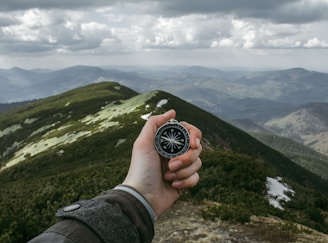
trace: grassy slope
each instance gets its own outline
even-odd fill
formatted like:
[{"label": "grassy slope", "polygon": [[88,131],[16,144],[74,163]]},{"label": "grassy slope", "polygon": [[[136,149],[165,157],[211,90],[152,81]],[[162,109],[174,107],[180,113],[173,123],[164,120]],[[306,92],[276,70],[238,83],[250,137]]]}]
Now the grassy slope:
[{"label": "grassy slope", "polygon": [[290,139],[286,138],[270,133],[266,133],[252,132],[251,134],[265,144],[281,152],[293,161],[303,167],[326,180],[328,180],[328,157],[313,150],[305,146]]},{"label": "grassy slope", "polygon": [[[268,206],[265,197],[265,178],[269,175],[273,176],[278,175],[283,176],[297,192],[294,201],[282,216],[292,218],[295,210],[304,210],[310,204],[315,204],[319,200],[326,200],[327,191],[326,182],[295,164],[281,154],[262,144],[247,134],[202,110],[167,93],[159,92],[148,101],[149,109],[143,105],[137,110],[117,118],[120,124],[119,128],[109,129],[74,143],[63,146],[65,154],[58,154],[58,149],[47,151],[1,173],[0,182],[0,209],[2,213],[0,220],[0,241],[11,242],[18,242],[26,240],[44,229],[54,221],[53,215],[58,207],[83,198],[89,198],[121,182],[127,172],[132,145],[144,122],[139,116],[153,110],[155,114],[173,108],[177,110],[178,120],[185,120],[198,126],[203,131],[204,141],[203,166],[200,185],[184,194],[186,198],[199,200],[210,199],[229,205],[234,209],[239,208],[239,220],[244,221],[250,214],[259,213],[264,214],[269,213],[278,215],[282,213]],[[61,126],[64,122],[72,122],[99,111],[99,108],[109,102],[128,99],[137,96],[135,92],[126,88],[114,89],[119,85],[114,83],[103,83],[89,86],[36,102],[7,113],[0,118],[0,130],[17,123],[22,124],[26,118],[39,117],[37,121],[31,124],[25,124],[20,131],[0,139],[1,148],[13,142],[25,139],[31,141],[28,137],[34,130],[45,125],[55,123],[61,116]],[[222,211],[229,212],[227,208],[213,208],[207,216],[222,216]],[[308,219],[307,213],[297,213],[299,218],[315,226],[315,220]],[[162,99],[169,99],[168,104],[161,108],[156,108],[156,103]],[[126,139],[124,143],[116,147],[118,139]],[[325,210],[316,205],[317,210]],[[324,225],[320,224],[321,229],[325,230]],[[40,138],[41,134],[32,139]],[[307,199],[306,204],[301,200]],[[324,194],[315,193],[320,191]]]}]

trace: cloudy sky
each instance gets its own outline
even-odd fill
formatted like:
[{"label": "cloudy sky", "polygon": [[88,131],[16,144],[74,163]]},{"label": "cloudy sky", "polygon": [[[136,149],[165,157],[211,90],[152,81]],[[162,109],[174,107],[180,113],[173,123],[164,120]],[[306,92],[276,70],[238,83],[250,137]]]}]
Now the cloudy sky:
[{"label": "cloudy sky", "polygon": [[15,66],[26,68],[58,68],[81,64],[98,66],[103,65],[198,65],[220,68],[250,68],[254,69],[303,67],[308,69],[328,72],[327,62],[328,48],[328,0],[176,0],[95,0],[72,0],[68,1],[56,0],[1,0],[0,5],[0,68],[9,68]]}]

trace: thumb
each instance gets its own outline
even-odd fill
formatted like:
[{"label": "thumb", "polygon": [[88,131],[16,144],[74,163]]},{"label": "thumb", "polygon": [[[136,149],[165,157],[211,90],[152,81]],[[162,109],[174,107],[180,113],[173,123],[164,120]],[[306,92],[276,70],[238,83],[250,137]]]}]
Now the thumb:
[{"label": "thumb", "polygon": [[143,141],[152,141],[154,138],[156,131],[158,128],[169,120],[175,118],[176,114],[175,109],[174,111],[173,109],[168,111],[163,114],[154,116],[151,116],[144,126],[138,138],[138,140]]}]

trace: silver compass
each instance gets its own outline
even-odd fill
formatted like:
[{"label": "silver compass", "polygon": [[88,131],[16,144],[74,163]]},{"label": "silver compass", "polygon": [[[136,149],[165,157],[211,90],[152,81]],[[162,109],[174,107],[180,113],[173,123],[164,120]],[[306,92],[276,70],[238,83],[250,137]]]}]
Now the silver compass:
[{"label": "silver compass", "polygon": [[189,150],[190,146],[190,137],[187,129],[176,120],[175,119],[171,119],[159,128],[158,129],[155,136],[155,147],[159,154],[164,157],[170,159],[185,153]]}]

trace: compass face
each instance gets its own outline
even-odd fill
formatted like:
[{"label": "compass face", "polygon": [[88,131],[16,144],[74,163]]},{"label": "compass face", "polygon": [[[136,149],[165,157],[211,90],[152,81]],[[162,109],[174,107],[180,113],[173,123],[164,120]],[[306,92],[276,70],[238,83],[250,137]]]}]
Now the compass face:
[{"label": "compass face", "polygon": [[174,120],[170,120],[169,122],[160,127],[157,131],[155,138],[155,146],[159,154],[166,158],[172,158],[177,156],[183,154],[189,150],[190,145],[190,141],[189,134],[186,128]]}]

